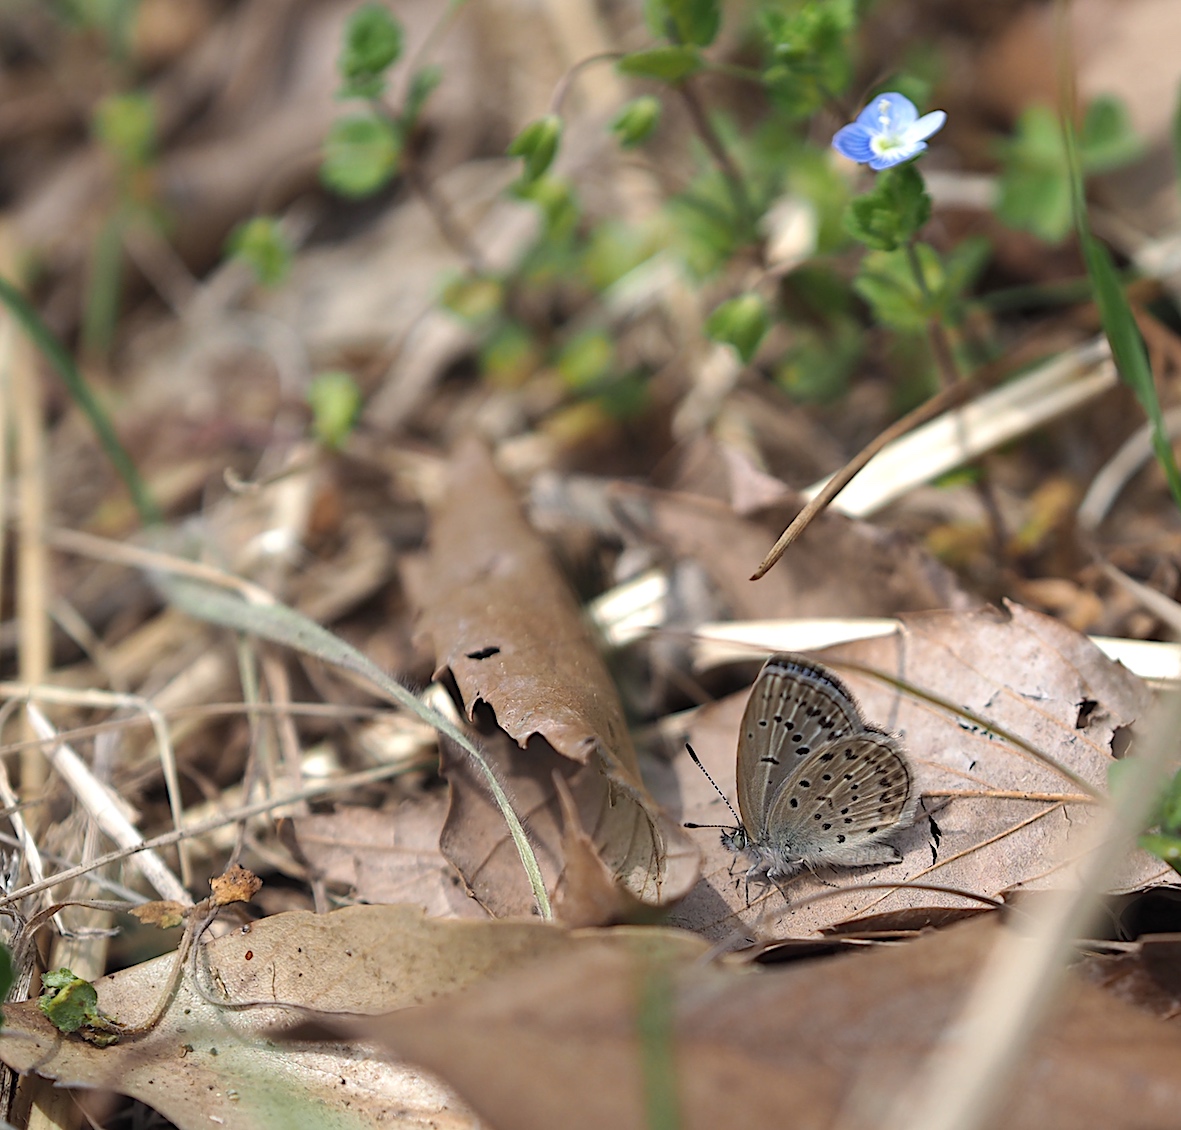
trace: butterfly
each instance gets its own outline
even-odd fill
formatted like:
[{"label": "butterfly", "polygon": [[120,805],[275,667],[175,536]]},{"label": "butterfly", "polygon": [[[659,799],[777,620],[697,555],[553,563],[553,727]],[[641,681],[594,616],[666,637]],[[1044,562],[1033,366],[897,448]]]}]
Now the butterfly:
[{"label": "butterfly", "polygon": [[801,656],[781,652],[770,657],[756,678],[743,716],[737,750],[738,827],[723,830],[722,844],[753,861],[746,878],[762,876],[776,883],[805,868],[820,865],[859,866],[900,862],[901,853],[884,839],[913,822],[919,800],[913,770],[895,737],[865,722],[850,692],[830,670]]}]

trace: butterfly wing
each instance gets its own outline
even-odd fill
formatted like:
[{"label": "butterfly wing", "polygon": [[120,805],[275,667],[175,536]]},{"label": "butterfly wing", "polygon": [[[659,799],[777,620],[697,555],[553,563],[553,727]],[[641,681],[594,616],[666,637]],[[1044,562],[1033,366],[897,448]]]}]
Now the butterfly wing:
[{"label": "butterfly wing", "polygon": [[770,656],[755,681],[744,713],[739,736],[736,773],[739,811],[750,841],[757,844],[767,839],[769,805],[806,760],[819,748],[851,734],[863,733],[866,727],[850,694],[835,675],[801,657],[786,652]]},{"label": "butterfly wing", "polygon": [[777,859],[849,866],[894,862],[901,858],[897,849],[881,840],[912,822],[919,799],[912,768],[894,737],[867,726],[862,731],[816,748],[798,767],[798,772],[781,784],[768,805],[766,851]]}]

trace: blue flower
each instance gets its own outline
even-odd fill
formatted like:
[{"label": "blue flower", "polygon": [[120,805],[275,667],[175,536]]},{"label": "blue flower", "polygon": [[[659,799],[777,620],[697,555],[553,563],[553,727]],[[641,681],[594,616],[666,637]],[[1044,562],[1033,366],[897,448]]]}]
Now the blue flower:
[{"label": "blue flower", "polygon": [[946,112],[934,111],[920,118],[913,103],[902,94],[891,92],[879,96],[859,114],[855,122],[839,129],[832,140],[833,147],[843,155],[859,163],[868,164],[873,170],[883,170],[911,159],[927,148],[926,140],[942,127],[946,119]]}]

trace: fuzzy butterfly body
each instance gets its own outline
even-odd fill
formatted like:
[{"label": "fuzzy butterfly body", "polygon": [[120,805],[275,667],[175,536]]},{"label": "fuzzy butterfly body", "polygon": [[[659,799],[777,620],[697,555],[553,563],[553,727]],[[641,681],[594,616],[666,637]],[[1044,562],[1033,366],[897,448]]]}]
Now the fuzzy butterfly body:
[{"label": "fuzzy butterfly body", "polygon": [[781,652],[768,659],[755,682],[743,716],[736,757],[740,827],[723,835],[724,844],[754,860],[747,877],[762,875],[773,881],[784,879],[807,865],[861,866],[898,862],[902,854],[883,839],[912,823],[918,800],[913,771],[895,738],[865,722],[848,690],[831,671],[801,657]]}]

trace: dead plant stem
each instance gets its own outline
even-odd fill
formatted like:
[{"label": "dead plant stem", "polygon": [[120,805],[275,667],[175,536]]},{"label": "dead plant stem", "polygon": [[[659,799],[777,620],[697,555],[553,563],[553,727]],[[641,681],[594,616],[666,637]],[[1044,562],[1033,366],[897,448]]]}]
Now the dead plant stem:
[{"label": "dead plant stem", "polygon": [[782,556],[785,551],[804,531],[807,527],[869,462],[879,452],[891,442],[938,415],[966,400],[973,387],[971,381],[965,380],[950,385],[884,430],[828,480],[817,495],[799,512],[751,576],[752,581],[760,579]]}]

